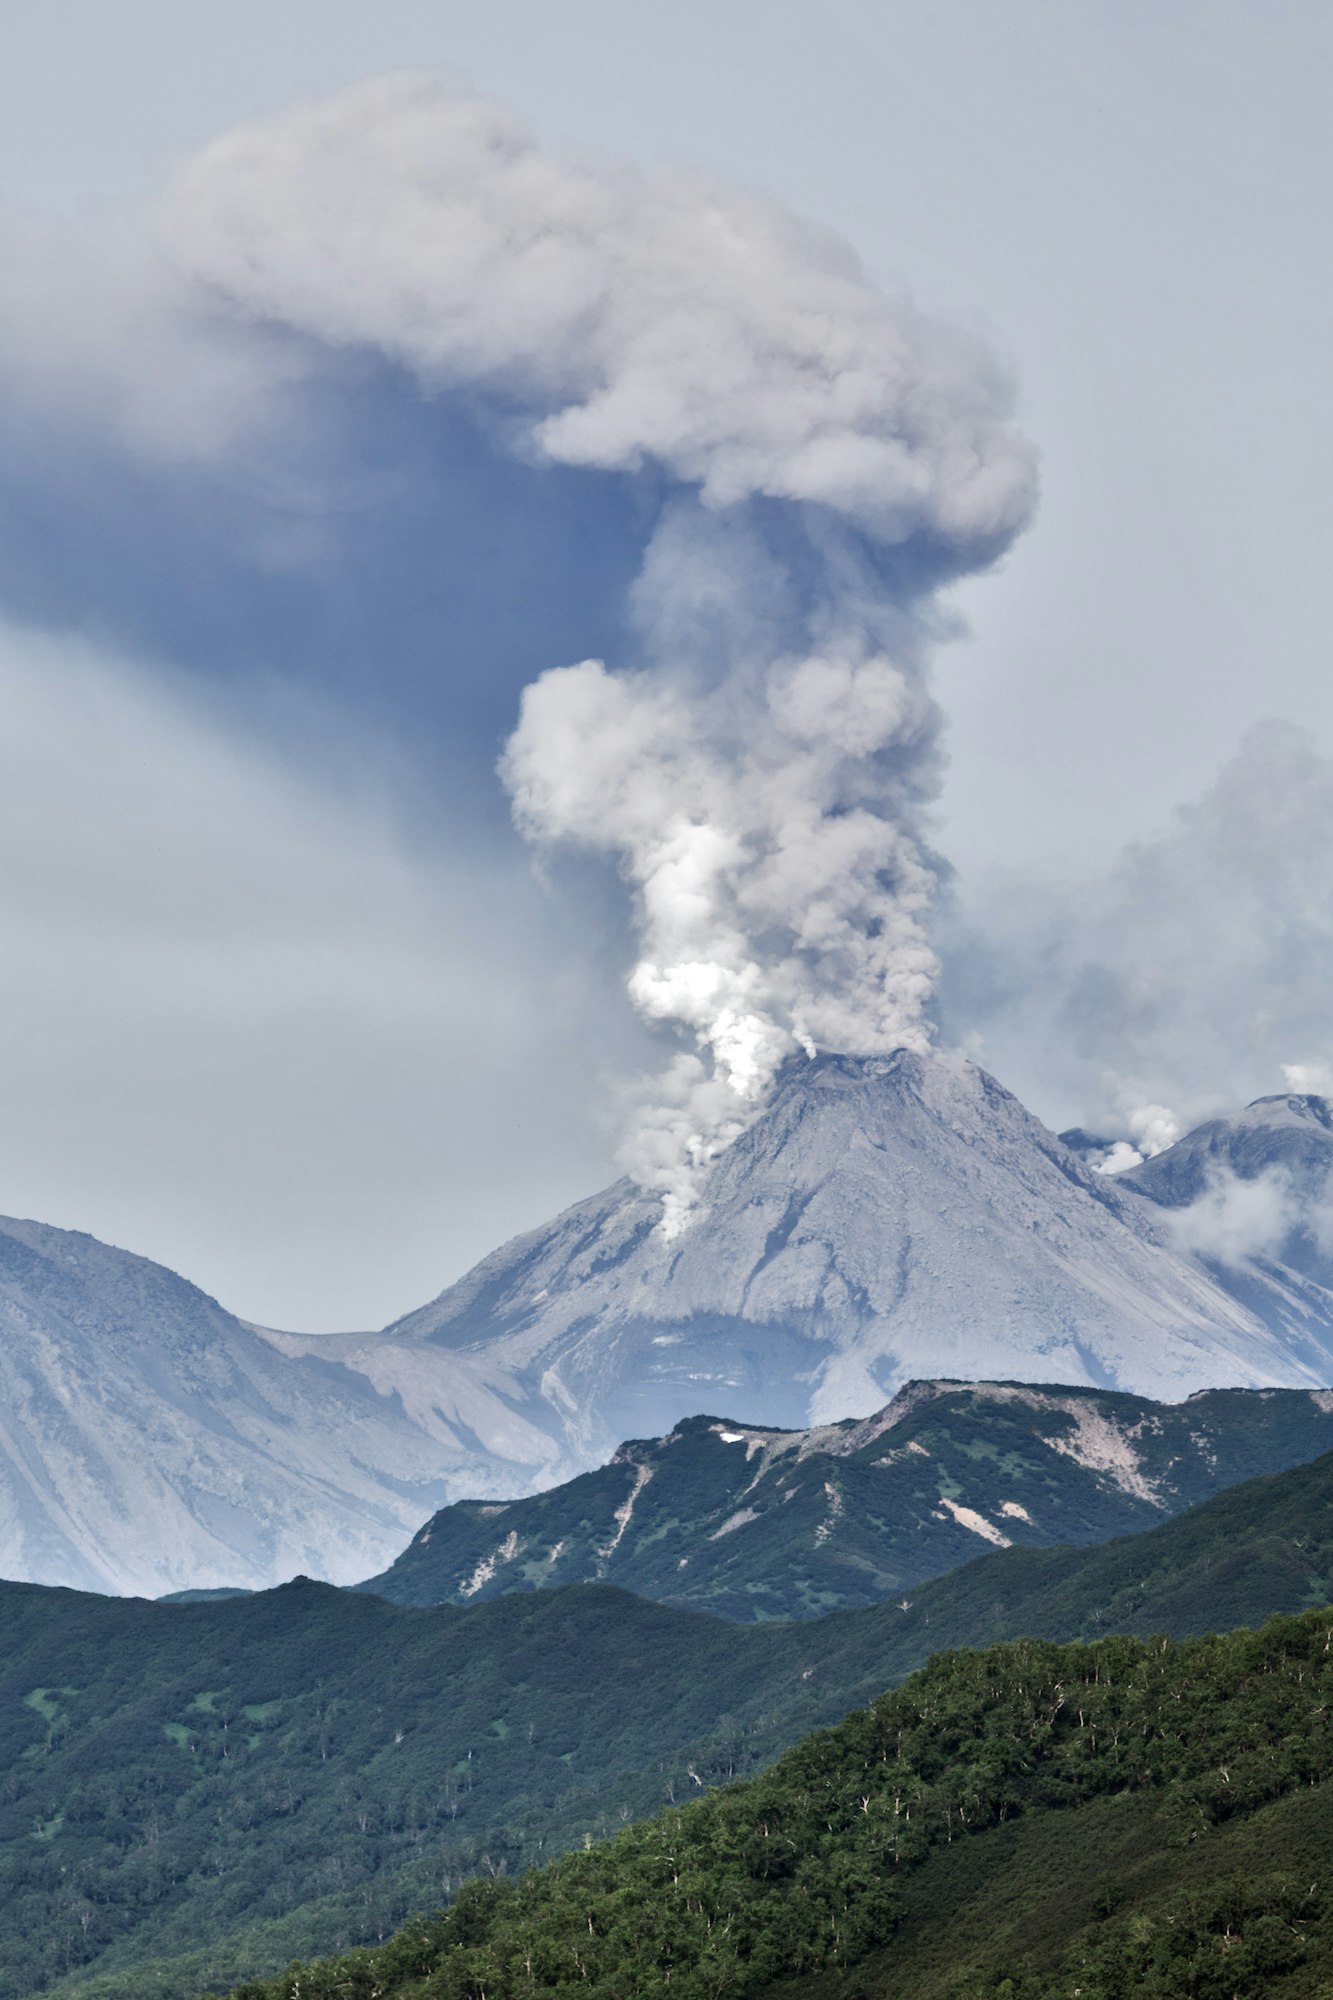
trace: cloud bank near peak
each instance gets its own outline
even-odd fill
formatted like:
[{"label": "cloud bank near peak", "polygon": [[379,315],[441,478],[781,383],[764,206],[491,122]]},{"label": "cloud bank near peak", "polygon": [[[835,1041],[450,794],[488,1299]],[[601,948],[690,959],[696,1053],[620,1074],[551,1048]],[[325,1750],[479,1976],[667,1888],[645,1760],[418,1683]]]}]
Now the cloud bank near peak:
[{"label": "cloud bank near peak", "polygon": [[943,998],[946,1028],[1053,1120],[1134,1139],[1141,1151],[1154,1151],[1178,1131],[1261,1095],[1320,1088],[1329,1079],[1333,1029],[1333,764],[1308,732],[1287,721],[1256,723],[1205,793],[1182,806],[1159,834],[1129,846],[1103,878],[1078,883],[994,877],[969,885],[966,902],[952,911],[944,946],[949,971]]}]

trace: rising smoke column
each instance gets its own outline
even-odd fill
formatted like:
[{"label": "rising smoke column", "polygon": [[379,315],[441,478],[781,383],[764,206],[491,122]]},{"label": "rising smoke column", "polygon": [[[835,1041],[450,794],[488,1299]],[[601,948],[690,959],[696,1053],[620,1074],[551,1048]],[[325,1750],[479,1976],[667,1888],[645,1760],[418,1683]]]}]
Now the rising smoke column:
[{"label": "rising smoke column", "polygon": [[643,1101],[625,1156],[637,1179],[663,1193],[668,1234],[688,1216],[703,1165],[755,1114],[781,1062],[796,1049],[926,1047],[936,967],[925,924],[934,883],[920,821],[938,786],[940,718],[924,682],[936,598],[943,585],[998,558],[1028,518],[1035,492],[1031,452],[1010,427],[1007,382],[978,344],[874,290],[846,246],[763,201],[699,179],[548,156],[503,110],[427,78],[384,79],[217,142],[187,172],[170,225],[179,258],[230,310],[334,344],[377,350],[413,373],[425,393],[485,409],[500,450],[638,480],[652,499],[625,660],[555,663],[527,691],[501,767],[520,829],[535,842],[567,841],[614,856],[632,889],[641,948],[627,985],[642,1015],[677,1031],[678,1053]]}]

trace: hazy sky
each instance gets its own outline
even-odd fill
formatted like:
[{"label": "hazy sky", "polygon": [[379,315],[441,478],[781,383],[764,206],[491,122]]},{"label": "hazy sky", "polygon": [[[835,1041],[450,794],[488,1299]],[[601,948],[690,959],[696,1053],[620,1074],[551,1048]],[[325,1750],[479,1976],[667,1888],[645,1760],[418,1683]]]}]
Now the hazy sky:
[{"label": "hazy sky", "polygon": [[[1280,1064],[1330,1060],[1333,697],[1319,581],[1328,528],[1332,16],[1318,5],[956,4],[449,4],[69,4],[1,5],[0,179],[9,203],[10,309],[0,317],[0,423],[9,471],[0,482],[0,930],[0,1208],[94,1231],[172,1263],[249,1317],[309,1327],[377,1323],[417,1303],[495,1242],[611,1176],[616,1131],[607,1077],[646,1059],[647,1039],[619,995],[627,945],[606,879],[566,861],[537,883],[492,768],[525,679],[616,642],[606,578],[628,578],[636,556],[619,511],[572,482],[563,514],[353,365],[301,392],[301,447],[211,458],[223,403],[251,392],[224,340],[176,366],[128,222],[214,134],[387,70],[444,66],[533,125],[544,142],[698,170],[771,196],[849,240],[874,279],[978,330],[1017,375],[1019,423],[1040,452],[1041,508],[998,570],[954,590],[969,625],[934,662],[951,764],[930,839],[957,872],[945,951],[944,1024],[1051,1121],[1133,1116],[1158,1101],[1185,1118],[1281,1084]],[[436,678],[439,651],[505,659],[507,670]],[[504,520],[513,552],[495,569],[489,523]],[[393,605],[393,669],[376,654]],[[90,278],[88,242],[113,248]],[[114,399],[118,444],[97,429]]]}]

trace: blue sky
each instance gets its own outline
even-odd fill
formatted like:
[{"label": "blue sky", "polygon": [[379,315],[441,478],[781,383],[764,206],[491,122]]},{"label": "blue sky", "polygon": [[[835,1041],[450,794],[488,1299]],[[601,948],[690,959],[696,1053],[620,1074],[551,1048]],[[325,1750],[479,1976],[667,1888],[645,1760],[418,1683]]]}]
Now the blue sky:
[{"label": "blue sky", "polygon": [[494,443],[494,411],[435,393],[372,343],[304,365],[289,327],[259,359],[251,337],[182,335],[159,260],[161,204],[192,152],[224,129],[387,70],[443,65],[508,105],[547,142],[707,173],[777,200],[852,242],[871,278],[975,329],[1017,377],[1019,423],[1041,453],[1041,509],[996,572],[962,582],[940,607],[967,620],[930,667],[951,764],[921,834],[955,871],[942,916],[942,1026],[1050,1119],[1131,1119],[1158,1102],[1186,1120],[1326,1061],[1333,706],[1318,576],[1327,532],[1329,284],[1320,252],[1331,25],[1318,7],[1020,5],[420,6],[70,6],[55,0],[7,25],[0,169],[21,254],[4,330],[0,508],[6,953],[0,1208],[90,1229],[173,1263],[250,1317],[310,1327],[377,1323],[419,1301],[497,1240],[610,1177],[623,1118],[613,1079],[658,1058],[622,993],[634,946],[613,868],[558,850],[537,880],[493,768],[525,686],[547,669],[625,648],[628,592],[663,496],[656,475],[541,465]]}]

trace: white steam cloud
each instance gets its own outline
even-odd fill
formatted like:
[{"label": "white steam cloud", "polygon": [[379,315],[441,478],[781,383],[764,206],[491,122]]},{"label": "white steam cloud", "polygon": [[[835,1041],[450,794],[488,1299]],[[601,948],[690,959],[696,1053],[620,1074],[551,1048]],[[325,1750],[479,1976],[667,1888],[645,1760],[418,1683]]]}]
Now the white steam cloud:
[{"label": "white steam cloud", "polygon": [[910,800],[893,813],[886,785],[873,777],[875,752],[931,732],[932,713],[919,689],[887,658],[827,655],[774,662],[744,694],[747,727],[738,740],[716,710],[739,696],[734,682],[692,699],[650,675],[616,676],[595,660],[544,675],[528,692],[504,765],[520,826],[538,837],[574,839],[619,853],[639,898],[643,953],[628,982],[632,999],[646,1018],[685,1026],[704,1056],[681,1055],[641,1113],[632,1165],[666,1195],[668,1230],[688,1208],[694,1170],[733,1136],[792,1048],[925,1046],[923,1012],[937,969],[921,924],[934,880],[909,832]]},{"label": "white steam cloud", "polygon": [[1282,1074],[1288,1091],[1302,1095],[1333,1096],[1333,1067],[1327,1061],[1320,1060],[1312,1062],[1282,1064]]},{"label": "white steam cloud", "polygon": [[307,329],[323,341],[375,347],[399,360],[433,389],[490,387],[508,399],[517,433],[554,462],[628,470],[651,458],[718,508],[758,495],[829,506],[890,543],[927,530],[964,549],[1005,544],[1025,520],[1032,497],[1031,451],[1008,427],[1004,385],[972,341],[885,301],[864,279],[849,248],[766,201],[688,176],[641,177],[627,170],[546,156],[508,112],[429,77],[387,77],[214,142],[185,172],[168,226],[180,261],[255,319]]},{"label": "white steam cloud", "polygon": [[1172,1146],[1181,1135],[1180,1121],[1172,1110],[1160,1104],[1137,1104],[1121,1100],[1120,1110],[1131,1138],[1115,1140],[1105,1155],[1096,1165],[1095,1171],[1113,1175],[1139,1165]]},{"label": "white steam cloud", "polygon": [[1160,1219],[1174,1247],[1235,1269],[1257,1257],[1279,1254],[1287,1235],[1302,1221],[1313,1221],[1301,1213],[1288,1174],[1274,1167],[1248,1179],[1217,1171],[1201,1195],[1185,1208],[1163,1210]]},{"label": "white steam cloud", "polygon": [[681,175],[654,177],[544,154],[504,111],[427,79],[394,77],[220,140],[188,170],[169,223],[176,253],[214,296],[256,323],[387,354],[433,395],[460,394],[484,406],[504,447],[531,459],[633,476],[655,512],[633,607],[633,657],[556,666],[529,688],[502,766],[520,828],[535,841],[570,841],[615,857],[635,895],[641,946],[628,991],[643,1016],[678,1030],[682,1050],[647,1095],[625,1157],[633,1173],[663,1193],[668,1234],[689,1214],[701,1166],[753,1116],[781,1062],[797,1049],[923,1047],[937,968],[924,925],[934,882],[920,819],[938,784],[938,715],[922,683],[933,591],[996,558],[1027,520],[1035,494],[1031,452],[1010,426],[1007,384],[978,344],[874,290],[845,246],[762,200]]},{"label": "white steam cloud", "polygon": [[[1161,1209],[1158,1219],[1176,1248],[1238,1270],[1254,1259],[1273,1258],[1304,1267],[1299,1253],[1293,1258],[1293,1240],[1302,1237],[1325,1262],[1333,1255],[1333,1178],[1327,1172],[1298,1176],[1280,1166],[1269,1166],[1247,1178],[1219,1164],[1213,1165],[1202,1193],[1186,1207]],[[1327,1275],[1317,1270],[1312,1274],[1327,1284]]]}]

